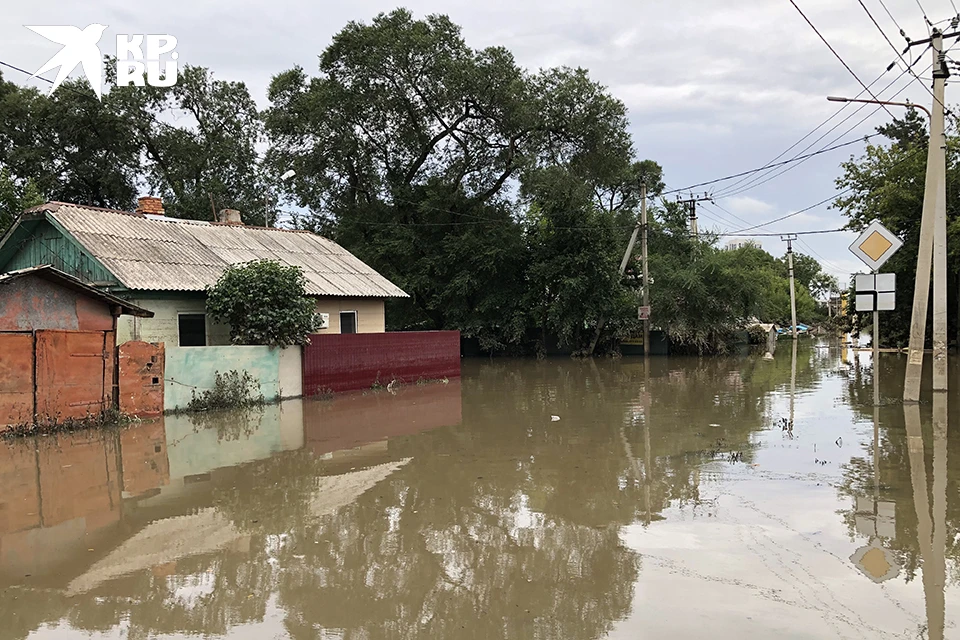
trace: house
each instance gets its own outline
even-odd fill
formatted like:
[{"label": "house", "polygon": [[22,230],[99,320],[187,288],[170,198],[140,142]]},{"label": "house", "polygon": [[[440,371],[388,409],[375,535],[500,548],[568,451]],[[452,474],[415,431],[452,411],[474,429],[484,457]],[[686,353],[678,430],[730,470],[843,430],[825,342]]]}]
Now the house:
[{"label": "house", "polygon": [[309,232],[244,226],[237,211],[221,211],[218,223],[166,218],[160,198],[144,197],[133,213],[52,201],[25,211],[0,241],[0,273],[47,263],[93,286],[153,311],[153,317],[123,318],[117,328],[117,345],[130,340],[165,343],[170,346],[208,346],[229,344],[229,326],[214,323],[205,313],[206,287],[213,285],[228,266],[267,258],[302,268],[306,279],[306,293],[316,299],[317,311],[328,322],[318,333],[372,333],[385,331],[385,299],[408,294],[334,242]]},{"label": "house", "polygon": [[124,314],[148,320],[152,313],[46,265],[28,268],[0,275],[0,432],[7,426],[88,417],[115,406],[116,371],[115,348],[115,332]]}]

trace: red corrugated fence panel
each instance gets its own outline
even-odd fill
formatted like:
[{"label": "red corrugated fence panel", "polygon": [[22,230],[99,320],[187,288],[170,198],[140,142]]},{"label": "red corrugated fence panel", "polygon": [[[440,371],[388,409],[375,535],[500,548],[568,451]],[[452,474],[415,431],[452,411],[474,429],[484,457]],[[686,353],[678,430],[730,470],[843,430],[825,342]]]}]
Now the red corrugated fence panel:
[{"label": "red corrugated fence panel", "polygon": [[420,380],[460,377],[460,331],[435,331],[431,332],[405,332],[346,334],[315,334],[310,336],[310,344],[303,348],[303,383],[305,395],[315,395],[329,391],[338,392],[369,388],[378,382],[385,386],[393,380],[405,383],[414,383]]}]

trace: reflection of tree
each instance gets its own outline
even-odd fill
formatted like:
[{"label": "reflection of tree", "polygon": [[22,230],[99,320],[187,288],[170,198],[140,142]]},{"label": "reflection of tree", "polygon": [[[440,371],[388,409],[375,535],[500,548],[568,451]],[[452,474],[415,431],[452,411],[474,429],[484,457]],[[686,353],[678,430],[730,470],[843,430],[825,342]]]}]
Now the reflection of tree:
[{"label": "reflection of tree", "polygon": [[261,427],[264,415],[264,408],[260,406],[252,406],[247,408],[222,411],[198,412],[188,414],[188,418],[195,431],[206,429],[215,429],[219,440],[233,441],[248,438]]},{"label": "reflection of tree", "polygon": [[[298,450],[211,473],[212,490],[195,509],[213,506],[250,541],[247,549],[225,549],[114,580],[69,601],[37,604],[36,624],[66,615],[77,628],[102,631],[128,617],[132,639],[160,633],[224,634],[237,624],[263,620],[272,598],[282,610],[287,632],[298,638],[315,638],[320,628],[343,630],[344,638],[555,637],[578,639],[602,637],[615,621],[629,614],[640,558],[620,542],[621,525],[655,519],[671,503],[699,503],[702,465],[739,450],[749,460],[752,434],[770,422],[768,394],[789,384],[791,366],[782,354],[775,363],[730,359],[652,359],[648,370],[642,361],[492,363],[463,379],[462,425],[391,439],[386,444],[326,459]],[[392,461],[394,466],[336,509],[317,509],[317,495],[331,486],[324,476],[347,473],[362,474]],[[798,390],[815,384],[818,362],[806,351],[797,374]],[[389,403],[385,403],[383,421],[390,421]]]}]

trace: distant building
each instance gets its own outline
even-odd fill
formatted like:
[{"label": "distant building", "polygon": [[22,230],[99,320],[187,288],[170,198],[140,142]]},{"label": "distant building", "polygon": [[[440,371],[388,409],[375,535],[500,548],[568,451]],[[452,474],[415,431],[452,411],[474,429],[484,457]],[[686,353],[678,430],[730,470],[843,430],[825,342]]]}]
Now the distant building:
[{"label": "distant building", "polygon": [[757,240],[748,238],[736,238],[731,240],[726,244],[725,249],[731,251],[749,247],[758,249],[762,247]]},{"label": "distant building", "polygon": [[122,317],[116,328],[117,345],[130,340],[165,343],[169,346],[206,346],[230,344],[230,327],[214,323],[206,314],[206,288],[215,284],[223,272],[232,265],[263,259],[301,267],[306,278],[306,293],[317,300],[316,310],[327,323],[318,333],[369,333],[385,331],[385,299],[408,296],[405,292],[335,242],[309,232],[244,226],[237,211],[222,210],[219,223],[165,217],[160,198],[144,197],[134,213],[52,201],[25,211],[0,241],[0,273],[49,264],[86,284],[151,310],[155,317]]}]

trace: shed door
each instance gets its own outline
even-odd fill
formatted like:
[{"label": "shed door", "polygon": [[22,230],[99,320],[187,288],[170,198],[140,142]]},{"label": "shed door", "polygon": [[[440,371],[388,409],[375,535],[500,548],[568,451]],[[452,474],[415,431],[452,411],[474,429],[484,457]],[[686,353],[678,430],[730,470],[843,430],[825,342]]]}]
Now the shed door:
[{"label": "shed door", "polygon": [[104,380],[108,372],[106,366],[111,357],[103,332],[63,331],[45,331],[36,331],[36,411],[39,417],[59,421],[69,418],[81,418],[89,414],[99,414],[103,410],[105,397],[112,394],[105,393]]},{"label": "shed door", "polygon": [[6,425],[17,424],[26,424],[32,422],[34,411],[33,376],[33,335],[24,333],[0,333],[0,432]]}]

